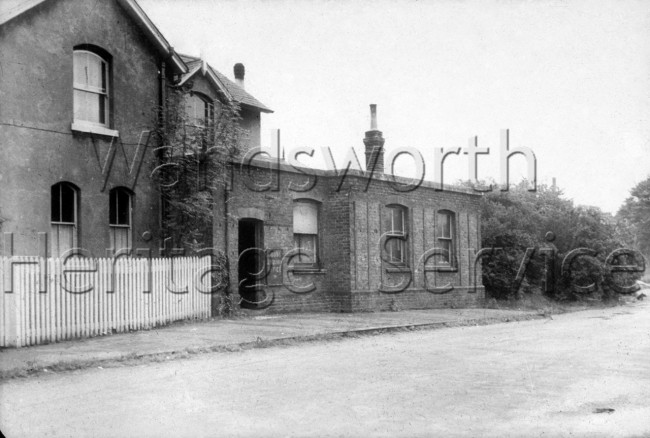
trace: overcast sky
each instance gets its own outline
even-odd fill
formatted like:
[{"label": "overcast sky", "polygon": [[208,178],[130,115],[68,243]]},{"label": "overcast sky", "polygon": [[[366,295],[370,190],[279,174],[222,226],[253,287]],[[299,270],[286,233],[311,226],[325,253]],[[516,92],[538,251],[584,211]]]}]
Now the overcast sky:
[{"label": "overcast sky", "polygon": [[[313,159],[303,156],[302,163],[322,168],[319,147],[331,146],[337,163],[342,162],[349,147],[355,147],[363,164],[363,135],[369,128],[369,103],[378,103],[379,128],[384,134],[387,149],[409,146],[419,149],[427,161],[427,179],[434,180],[433,148],[466,147],[469,137],[478,136],[479,147],[490,147],[490,155],[479,157],[479,177],[499,178],[499,130],[510,129],[511,148],[525,146],[536,152],[539,183],[550,183],[554,176],[560,188],[577,203],[597,206],[614,213],[635,184],[650,175],[650,1],[412,1],[275,1],[140,0],[141,5],[174,47],[183,54],[202,55],[213,66],[232,78],[232,67],[237,61],[246,64],[246,89],[276,112],[263,117],[262,143],[269,144],[270,130],[280,128],[284,149],[307,145],[318,149]],[[445,182],[467,177],[467,155],[451,156],[445,164]],[[511,159],[511,178],[517,180],[526,174],[522,156]],[[407,158],[402,157],[397,165],[408,169]]]}]

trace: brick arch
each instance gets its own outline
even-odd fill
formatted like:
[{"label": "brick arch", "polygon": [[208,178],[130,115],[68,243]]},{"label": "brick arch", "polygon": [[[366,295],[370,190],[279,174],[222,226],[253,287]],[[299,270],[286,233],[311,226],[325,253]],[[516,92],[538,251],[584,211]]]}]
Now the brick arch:
[{"label": "brick arch", "polygon": [[247,218],[260,220],[266,222],[268,214],[264,210],[256,208],[237,208],[237,215],[239,219],[243,219]]},{"label": "brick arch", "polygon": [[323,196],[298,192],[296,193],[292,193],[292,201],[304,201],[320,203],[322,204],[324,200]]},{"label": "brick arch", "polygon": [[384,198],[382,203],[384,206],[393,205],[399,205],[407,208],[412,209],[416,204],[407,197],[399,195],[389,195]]}]

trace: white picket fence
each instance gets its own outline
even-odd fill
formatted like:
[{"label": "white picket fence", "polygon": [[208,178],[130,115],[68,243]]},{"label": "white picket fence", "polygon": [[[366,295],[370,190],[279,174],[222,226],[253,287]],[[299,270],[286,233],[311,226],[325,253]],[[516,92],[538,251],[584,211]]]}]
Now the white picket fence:
[{"label": "white picket fence", "polygon": [[[206,318],[210,316],[211,302],[209,273],[210,257],[144,258],[92,259],[68,260],[64,265],[60,259],[31,257],[9,258],[3,257],[0,262],[0,347],[33,345],[132,330],[146,329],[183,319]],[[43,293],[43,283],[48,287]]]}]

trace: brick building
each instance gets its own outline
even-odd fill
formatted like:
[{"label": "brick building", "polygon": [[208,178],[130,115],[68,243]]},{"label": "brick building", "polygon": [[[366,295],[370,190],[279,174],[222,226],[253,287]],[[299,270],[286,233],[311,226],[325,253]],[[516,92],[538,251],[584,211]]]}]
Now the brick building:
[{"label": "brick building", "polygon": [[[73,247],[81,247],[98,257],[120,248],[157,250],[163,241],[159,190],[147,173],[157,162],[148,132],[156,119],[151,109],[164,103],[168,88],[180,85],[192,88],[186,109],[200,118],[212,113],[224,98],[240,103],[243,127],[249,132],[248,149],[259,147],[261,114],[272,111],[244,90],[244,66],[236,64],[234,82],[199,58],[177,54],[135,0],[7,0],[0,8],[0,100],[0,182],[0,215],[4,220],[1,231],[14,235],[13,250],[2,244],[4,254],[31,255],[44,253],[41,235],[48,235],[47,256],[58,256]],[[364,140],[368,171],[350,171],[345,178],[333,171],[298,168],[281,161],[255,159],[233,164],[231,186],[217,195],[211,245],[229,256],[230,264],[230,291],[241,293],[242,306],[277,311],[346,311],[479,305],[485,297],[473,253],[480,245],[479,195],[458,189],[440,189],[427,181],[408,193],[395,188],[396,179],[383,173],[383,138],[374,118]]]},{"label": "brick building", "polygon": [[[229,259],[240,261],[231,265],[231,290],[239,290],[244,305],[276,311],[363,311],[418,308],[478,306],[483,303],[484,295],[479,264],[474,264],[475,253],[480,247],[479,195],[462,189],[441,188],[432,183],[415,181],[383,174],[383,135],[377,128],[375,107],[370,128],[364,139],[367,171],[350,170],[345,177],[341,172],[309,169],[290,165],[279,159],[241,161],[235,164],[232,183],[225,202],[215,213],[214,247],[226,251]],[[263,256],[259,251],[250,248],[264,248]],[[413,190],[404,190],[411,183]]]}]

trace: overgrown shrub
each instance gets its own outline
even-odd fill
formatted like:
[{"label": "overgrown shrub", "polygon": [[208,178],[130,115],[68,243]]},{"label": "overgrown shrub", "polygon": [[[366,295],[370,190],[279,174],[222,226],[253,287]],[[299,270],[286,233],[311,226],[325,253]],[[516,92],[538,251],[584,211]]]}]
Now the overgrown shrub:
[{"label": "overgrown shrub", "polygon": [[[544,289],[550,292],[551,297],[558,300],[573,300],[587,298],[608,299],[616,295],[607,282],[610,277],[605,261],[611,251],[627,246],[614,218],[595,207],[574,206],[573,202],[564,198],[561,191],[541,184],[535,192],[529,192],[525,181],[507,191],[495,191],[487,193],[482,197],[481,206],[482,221],[481,226],[483,248],[503,248],[489,257],[483,258],[483,280],[488,296],[499,299],[515,299],[526,293],[542,293]],[[579,248],[587,248],[593,253],[575,259],[571,266],[570,275],[561,276],[561,265],[568,253]],[[628,282],[640,276],[635,274],[617,274],[615,276],[617,283]],[[531,255],[529,262],[522,265],[527,249]],[[516,281],[519,270],[525,269],[519,285]],[[616,259],[613,264],[625,264],[631,261]],[[555,250],[555,258],[542,253],[551,250]],[[546,279],[551,279],[552,283],[544,288]],[[592,284],[592,288],[580,288]]]}]

